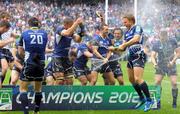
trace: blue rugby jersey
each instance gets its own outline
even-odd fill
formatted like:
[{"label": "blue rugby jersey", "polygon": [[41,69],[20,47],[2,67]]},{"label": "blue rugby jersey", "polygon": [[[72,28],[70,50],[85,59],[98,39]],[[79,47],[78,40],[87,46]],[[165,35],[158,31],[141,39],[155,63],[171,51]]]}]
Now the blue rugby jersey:
[{"label": "blue rugby jersey", "polygon": [[158,40],[154,42],[152,47],[152,51],[154,51],[158,54],[157,61],[159,64],[166,63],[172,60],[173,58],[175,49],[178,48],[178,44],[176,39],[174,38],[169,38],[168,40],[164,41],[162,41]]},{"label": "blue rugby jersey", "polygon": [[143,38],[142,33],[143,35],[143,30],[140,26],[136,25],[135,25],[133,26],[132,26],[130,30],[126,31],[124,35],[124,40],[127,42],[132,39],[135,35],[140,35],[140,39],[139,42],[136,43],[128,47],[127,46],[129,54],[132,55],[137,54],[143,50],[142,46],[143,42]]},{"label": "blue rugby jersey", "polygon": [[108,52],[108,47],[112,45],[111,39],[107,37],[108,38],[103,38],[99,35],[95,35],[94,38],[95,45],[98,46],[98,50],[97,50],[103,57],[107,57],[106,56]]},{"label": "blue rugby jersey", "polygon": [[84,68],[86,65],[88,61],[88,56],[87,58],[84,54],[85,51],[90,51],[91,53],[91,51],[85,43],[81,43],[81,45],[80,43],[77,49],[77,57],[75,61],[74,62],[74,66],[80,68]]},{"label": "blue rugby jersey", "polygon": [[54,49],[53,56],[56,57],[68,57],[68,53],[70,48],[72,37],[73,36],[69,37],[68,37],[60,35],[60,34],[65,28],[61,26],[62,27],[58,27],[55,33]]},{"label": "blue rugby jersey", "polygon": [[45,51],[48,38],[47,33],[46,31],[39,29],[34,27],[34,28],[24,31],[22,34],[19,42],[19,46],[23,46],[23,47],[25,51],[25,56],[24,61],[30,63],[34,62],[33,61],[34,56],[36,56],[38,54],[40,61],[44,61],[45,59]]}]

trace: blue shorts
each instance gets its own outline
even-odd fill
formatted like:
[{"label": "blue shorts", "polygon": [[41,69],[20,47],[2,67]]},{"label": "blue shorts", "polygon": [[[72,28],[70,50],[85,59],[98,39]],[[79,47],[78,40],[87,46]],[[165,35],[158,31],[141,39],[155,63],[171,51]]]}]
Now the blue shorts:
[{"label": "blue shorts", "polygon": [[110,68],[111,68],[115,78],[120,77],[118,76],[123,76],[123,74],[121,68],[121,67],[118,61],[111,61],[113,62],[109,62]]},{"label": "blue shorts", "polygon": [[90,69],[86,66],[87,67],[81,68],[74,66],[73,69],[74,74],[75,78],[77,78],[81,76],[86,76],[91,73]]},{"label": "blue shorts", "polygon": [[52,62],[50,62],[46,68],[44,70],[44,75],[45,77],[44,78],[51,76],[52,76],[55,81],[55,78],[53,74],[52,66]]},{"label": "blue shorts", "polygon": [[45,66],[44,62],[43,62],[39,64],[35,63],[24,63],[24,66],[21,73],[20,74],[20,80],[25,81],[43,81],[44,73],[44,66]]},{"label": "blue shorts", "polygon": [[14,59],[12,55],[12,54],[9,49],[0,49],[0,55],[1,53],[0,58],[1,59],[5,59],[9,62],[8,63],[10,62],[10,64],[13,60],[14,62]]},{"label": "blue shorts", "polygon": [[174,65],[170,68],[166,66],[168,65],[164,64],[165,65],[162,64],[158,65],[158,67],[156,69],[155,75],[156,74],[164,76],[167,75],[168,76],[177,75],[177,72],[176,65]]},{"label": "blue shorts", "polygon": [[53,76],[53,72],[52,69],[48,68],[45,68],[44,73],[45,78],[46,77],[51,76]]},{"label": "blue shorts", "polygon": [[92,69],[90,70],[95,71],[102,73],[105,73],[113,71],[112,70],[109,65],[109,63],[107,63],[103,65],[98,68],[95,67],[97,66],[92,64]]},{"label": "blue shorts", "polygon": [[52,67],[53,73],[58,72],[63,72],[65,76],[68,76],[73,74],[72,70],[72,66],[73,66],[72,62],[70,62],[69,58],[65,57],[53,57],[52,62]]},{"label": "blue shorts", "polygon": [[127,67],[131,69],[133,69],[135,67],[139,67],[144,68],[146,61],[147,56],[146,55],[144,52],[139,53],[141,54],[137,54],[129,56],[128,59]]}]

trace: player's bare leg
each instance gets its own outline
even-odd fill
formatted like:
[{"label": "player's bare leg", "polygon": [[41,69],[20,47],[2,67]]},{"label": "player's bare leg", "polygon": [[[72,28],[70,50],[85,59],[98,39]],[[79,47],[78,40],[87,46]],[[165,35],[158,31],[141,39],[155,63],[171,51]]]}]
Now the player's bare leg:
[{"label": "player's bare leg", "polygon": [[95,85],[97,81],[98,77],[98,72],[94,71],[92,71],[91,74],[91,78],[90,85]]},{"label": "player's bare leg", "polygon": [[47,77],[46,78],[46,84],[49,85],[54,85],[54,81],[55,81],[53,77],[54,76],[49,76]]},{"label": "player's bare leg", "polygon": [[78,77],[78,79],[80,82],[82,86],[83,86],[87,85],[88,81],[86,77],[87,76],[82,76]]},{"label": "player's bare leg", "polygon": [[117,78],[119,85],[124,85],[124,83],[123,76],[118,76]]},{"label": "player's bare leg", "polygon": [[107,72],[105,73],[104,74],[105,78],[108,80],[108,85],[115,85],[115,83],[114,74],[111,72]]},{"label": "player's bare leg", "polygon": [[89,83],[90,83],[92,75],[91,74],[91,73],[86,76],[86,77]]},{"label": "player's bare leg", "polygon": [[104,74],[102,76],[104,83],[104,85],[109,85],[109,83]]},{"label": "player's bare leg", "polygon": [[8,69],[8,63],[6,59],[0,59],[1,61],[1,77],[2,75],[1,79],[1,83],[0,86],[2,84],[5,78],[6,73]]},{"label": "player's bare leg", "polygon": [[54,85],[64,85],[64,73],[60,72],[57,72],[53,74],[56,80],[55,81]]},{"label": "player's bare leg", "polygon": [[15,71],[17,70],[12,70],[11,75],[11,80],[10,84],[12,85],[16,85],[18,81],[19,77],[19,72]]},{"label": "player's bare leg", "polygon": [[65,78],[64,81],[64,85],[73,85],[73,78]]}]

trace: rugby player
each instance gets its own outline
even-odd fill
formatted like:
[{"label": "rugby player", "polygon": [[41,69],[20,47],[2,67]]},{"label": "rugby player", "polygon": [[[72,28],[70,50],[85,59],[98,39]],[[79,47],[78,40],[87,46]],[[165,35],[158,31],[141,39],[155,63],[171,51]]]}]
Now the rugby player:
[{"label": "rugby player", "polygon": [[[153,103],[153,101],[150,97],[150,94],[147,83],[144,81],[143,76],[144,68],[146,60],[146,56],[143,49],[143,36],[142,38],[143,31],[141,27],[137,25],[135,25],[135,18],[134,16],[130,14],[126,14],[123,18],[122,20],[125,27],[126,25],[127,29],[127,30],[124,35],[124,40],[123,44],[118,47],[119,48],[114,48],[114,50],[124,51],[127,47],[128,51],[128,59],[127,70],[129,78],[129,80],[133,86],[139,96],[139,100],[140,100],[139,106],[135,107],[137,108],[141,106],[145,103],[144,111],[146,112],[150,110]],[[145,98],[144,96],[145,94]]]},{"label": "rugby player", "polygon": [[66,83],[67,85],[71,85],[73,84],[72,69],[72,62],[69,60],[68,55],[68,54],[70,47],[72,39],[75,41],[78,41],[80,39],[79,35],[75,34],[74,33],[78,26],[82,24],[83,20],[82,18],[78,18],[75,22],[71,17],[65,17],[63,22],[63,26],[58,27],[55,33],[55,45],[53,55],[52,64],[53,70],[53,74],[56,79],[56,85],[61,84],[59,85],[63,85],[64,82],[63,82],[66,78]]},{"label": "rugby player", "polygon": [[[2,39],[1,36],[3,33],[7,32],[10,28],[10,23],[6,21],[0,21],[0,50],[4,47],[5,46],[15,41],[15,38],[13,37],[7,38],[9,39],[1,40]],[[5,77],[4,76],[2,72],[2,64],[0,64],[0,89],[2,87],[3,81]],[[0,51],[0,57],[1,59],[2,52]]]},{"label": "rugby player", "polygon": [[[155,84],[161,86],[161,83],[165,75],[169,76],[170,80],[171,80],[172,90],[172,96],[173,98],[172,107],[175,108],[177,107],[177,98],[178,94],[177,79],[176,58],[177,60],[179,52],[179,51],[177,42],[175,38],[170,38],[168,37],[168,33],[166,29],[162,29],[160,32],[159,39],[154,43],[153,44],[151,58],[153,65],[156,71],[155,76]],[[159,101],[159,107],[160,105],[160,99]]]},{"label": "rugby player", "polygon": [[27,96],[28,86],[32,81],[34,82],[35,100],[34,110],[34,114],[39,114],[41,100],[42,98],[41,87],[42,89],[42,82],[44,74],[45,58],[45,51],[48,38],[47,33],[47,32],[40,28],[40,21],[35,17],[33,17],[29,19],[28,23],[30,28],[22,33],[19,44],[18,48],[18,52],[20,55],[20,56],[24,58],[24,66],[20,75],[20,89],[19,87],[20,94],[20,98],[21,104],[23,108],[24,114],[29,114],[28,100]]},{"label": "rugby player", "polygon": [[98,66],[92,64],[92,70],[91,74],[92,78],[90,84],[91,85],[95,85],[97,81],[98,77],[98,74],[99,72],[102,73],[106,80],[107,78],[108,82],[109,80],[108,85],[114,85],[115,83],[114,74],[113,76],[112,70],[109,65],[108,61],[111,56],[111,51],[108,50],[108,47],[112,45],[110,38],[108,38],[108,25],[104,24],[101,24],[100,27],[100,33],[97,35],[95,35],[93,41],[94,41],[93,44],[94,45],[93,52],[95,55],[92,60],[95,59],[101,59],[103,61],[103,65],[98,68],[95,68]]}]

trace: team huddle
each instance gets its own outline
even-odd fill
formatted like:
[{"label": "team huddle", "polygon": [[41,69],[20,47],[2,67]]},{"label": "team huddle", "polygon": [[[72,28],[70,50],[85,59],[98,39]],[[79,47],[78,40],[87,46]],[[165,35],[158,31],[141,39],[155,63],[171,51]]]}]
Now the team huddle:
[{"label": "team huddle", "polygon": [[[84,20],[80,17],[75,20],[70,17],[63,18],[63,25],[58,27],[55,32],[54,47],[52,51],[52,59],[45,68],[45,55],[47,51],[48,33],[40,27],[41,23],[38,18],[34,17],[30,18],[28,22],[29,28],[22,33],[20,39],[16,41],[16,34],[11,33],[10,38],[0,41],[1,74],[0,77],[0,86],[1,88],[7,69],[7,64],[12,63],[14,64],[9,66],[12,70],[10,84],[16,85],[19,78],[20,92],[20,97],[23,107],[24,114],[29,114],[27,95],[28,87],[31,81],[34,81],[35,99],[35,103],[34,114],[38,114],[42,96],[41,90],[42,86],[42,81],[45,81],[47,85],[73,85],[73,76],[80,81],[81,85],[96,85],[98,78],[98,73],[101,73],[104,81],[104,85],[115,85],[115,79],[117,79],[119,85],[124,85],[123,74],[119,61],[125,53],[128,61],[127,68],[129,80],[139,96],[139,106],[145,104],[144,111],[149,111],[154,102],[150,97],[150,95],[147,83],[143,79],[143,72],[147,57],[144,49],[143,40],[143,30],[140,25],[135,25],[135,19],[133,15],[126,14],[122,19],[124,26],[128,29],[124,31],[120,28],[114,28],[113,32],[109,33],[108,25],[104,23],[103,19],[98,28],[99,29],[99,33],[91,37],[86,38],[86,33],[84,25]],[[171,78],[172,84],[173,107],[176,108],[177,104],[177,98],[178,92],[176,75],[177,75],[175,63],[180,54],[176,39],[171,39],[170,44],[164,43],[168,38],[166,29],[165,30],[160,31],[160,39],[154,45],[152,51],[152,62],[156,70],[156,85],[160,85],[164,75],[168,74]],[[1,13],[0,30],[0,36],[7,32],[10,28],[9,20],[10,16],[5,13]],[[5,46],[12,43],[15,43],[14,50],[12,54]],[[91,62],[89,67],[88,63],[89,59]],[[167,56],[170,52],[172,56]],[[168,51],[163,50],[166,47]],[[80,30],[76,32],[78,28]]]}]

